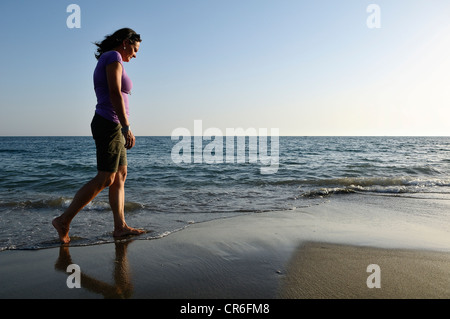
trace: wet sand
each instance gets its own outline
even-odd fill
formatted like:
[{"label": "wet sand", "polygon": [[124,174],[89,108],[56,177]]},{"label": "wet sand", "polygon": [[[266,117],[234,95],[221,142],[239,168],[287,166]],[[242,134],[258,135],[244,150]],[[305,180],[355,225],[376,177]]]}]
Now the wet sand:
[{"label": "wet sand", "polygon": [[340,298],[351,299],[358,298],[407,299],[450,298],[450,254],[446,253],[418,250],[385,249],[370,247],[362,247],[324,243],[306,243],[299,247],[289,263],[286,276],[282,281],[281,289],[279,297],[299,299]]},{"label": "wet sand", "polygon": [[[387,247],[374,247],[367,238],[359,245],[351,244],[356,235],[332,234],[329,229],[336,229],[335,224],[329,224],[313,210],[326,210],[330,207],[322,206],[320,208],[246,215],[196,224],[163,238],[154,240],[127,240],[114,243],[82,247],[67,246],[31,251],[5,251],[0,253],[0,298],[90,299],[95,298],[178,299],[260,299],[361,298],[450,298],[450,255],[449,251]],[[65,271],[70,264],[78,265],[81,272],[81,288],[68,288],[67,282],[71,273]],[[379,279],[382,288],[369,288],[366,281],[371,274],[366,269],[371,263],[380,266]]]}]

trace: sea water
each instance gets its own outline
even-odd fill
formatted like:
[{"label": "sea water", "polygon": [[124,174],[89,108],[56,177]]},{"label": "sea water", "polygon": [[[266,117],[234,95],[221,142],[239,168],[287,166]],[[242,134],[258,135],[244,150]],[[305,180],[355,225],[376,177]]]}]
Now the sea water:
[{"label": "sea water", "polygon": [[[176,142],[169,137],[136,137],[136,147],[128,151],[128,171],[125,208],[126,220],[130,226],[148,230],[139,239],[156,239],[182,229],[194,223],[246,214],[283,211],[301,212],[303,208],[345,198],[360,200],[364,197],[374,199],[402,198],[431,199],[447,203],[450,198],[450,137],[279,137],[278,168],[273,174],[261,174],[261,163],[242,162],[236,163],[175,163],[171,155]],[[57,235],[50,222],[67,208],[77,190],[96,175],[95,145],[92,137],[0,137],[0,251],[15,249],[35,249],[53,247],[58,244]],[[113,219],[108,200],[108,192],[105,190],[75,217],[71,226],[72,245],[88,245],[112,242]],[[433,224],[449,226],[449,215],[446,210],[433,216]],[[408,213],[411,220],[422,213],[419,209],[411,209]],[[368,216],[361,216],[364,221]]]}]

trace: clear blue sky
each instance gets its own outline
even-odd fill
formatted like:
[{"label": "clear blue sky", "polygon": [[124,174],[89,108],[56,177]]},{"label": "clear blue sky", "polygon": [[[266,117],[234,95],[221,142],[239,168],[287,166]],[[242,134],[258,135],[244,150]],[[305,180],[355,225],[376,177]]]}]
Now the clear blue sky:
[{"label": "clear blue sky", "polygon": [[[141,34],[143,39],[138,57],[124,66],[135,84],[130,101],[132,127],[135,135],[170,135],[175,128],[184,127],[192,131],[194,120],[203,120],[203,128],[216,127],[225,132],[225,128],[279,128],[281,135],[450,135],[450,0],[341,0],[135,0],[125,1],[107,0],[52,0],[1,0],[0,5],[2,34],[0,92],[0,135],[91,135],[89,126],[96,104],[92,81],[92,74],[96,63],[94,42],[122,27],[131,27]],[[81,29],[68,29],[66,7],[73,2],[81,7]],[[380,7],[381,28],[369,29],[365,20],[372,14],[365,10],[372,2]]]}]

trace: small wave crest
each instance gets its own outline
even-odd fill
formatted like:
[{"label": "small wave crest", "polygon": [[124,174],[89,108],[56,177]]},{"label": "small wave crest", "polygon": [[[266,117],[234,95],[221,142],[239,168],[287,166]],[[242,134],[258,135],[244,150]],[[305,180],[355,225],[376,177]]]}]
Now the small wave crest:
[{"label": "small wave crest", "polygon": [[[72,198],[62,197],[58,197],[56,198],[52,198],[36,200],[9,201],[1,202],[0,204],[0,208],[25,209],[65,209],[69,206],[72,201]],[[93,201],[87,205],[84,209],[88,210],[99,211],[110,210],[110,206],[108,202],[102,201]],[[139,210],[144,208],[144,204],[133,202],[125,202],[125,210],[129,212]]]},{"label": "small wave crest", "polygon": [[343,178],[328,179],[313,181],[309,182],[309,190],[302,192],[301,196],[307,198],[322,197],[334,195],[369,192],[374,193],[397,194],[426,192],[432,188],[433,188],[433,192],[438,192],[439,188],[441,188],[443,192],[447,192],[450,185],[450,180],[440,179],[420,179],[408,177],[347,177]]}]

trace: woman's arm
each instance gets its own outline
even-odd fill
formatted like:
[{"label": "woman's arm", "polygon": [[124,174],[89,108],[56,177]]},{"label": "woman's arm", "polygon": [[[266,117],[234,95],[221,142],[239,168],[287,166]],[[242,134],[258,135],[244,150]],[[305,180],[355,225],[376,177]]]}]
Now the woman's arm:
[{"label": "woman's arm", "polygon": [[[125,108],[125,104],[122,96],[121,89],[122,66],[119,62],[115,62],[107,65],[106,70],[110,99],[115,111],[122,126],[123,127],[128,127],[130,124],[127,117]],[[123,133],[126,141],[124,146],[128,149],[131,149],[135,144],[135,138],[131,131],[129,130]]]}]

